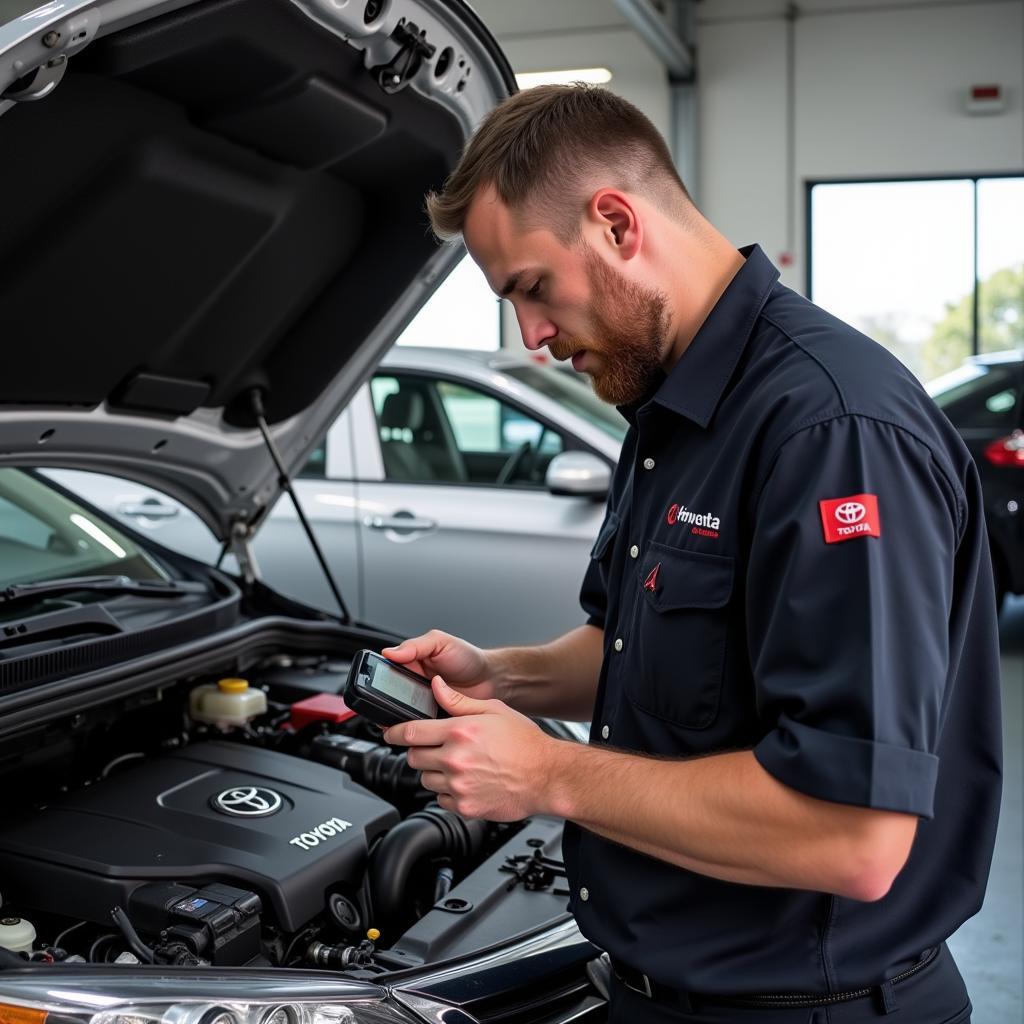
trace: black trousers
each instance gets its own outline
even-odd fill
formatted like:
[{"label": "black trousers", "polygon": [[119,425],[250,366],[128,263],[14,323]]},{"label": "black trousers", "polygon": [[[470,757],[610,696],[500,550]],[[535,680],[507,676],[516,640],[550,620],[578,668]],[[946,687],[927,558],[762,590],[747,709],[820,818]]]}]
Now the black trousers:
[{"label": "black trousers", "polygon": [[691,996],[692,1009],[687,1012],[678,1006],[655,1002],[629,989],[613,976],[611,982],[609,1024],[724,1024],[728,1022],[763,1022],[767,1024],[925,1024],[970,1024],[972,1008],[963,979],[944,944],[934,962],[893,988],[894,1007],[887,1013],[879,1000],[872,998],[855,1000],[826,1007],[802,1008],[733,1008],[711,998],[703,999],[698,995]]}]

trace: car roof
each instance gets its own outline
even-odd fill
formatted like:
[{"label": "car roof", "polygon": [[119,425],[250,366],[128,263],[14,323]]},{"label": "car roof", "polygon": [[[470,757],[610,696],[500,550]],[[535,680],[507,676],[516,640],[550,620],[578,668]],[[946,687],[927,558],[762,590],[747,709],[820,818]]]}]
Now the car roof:
[{"label": "car roof", "polygon": [[383,365],[394,365],[434,368],[445,365],[466,367],[470,365],[490,369],[503,369],[510,366],[525,365],[550,365],[551,361],[546,357],[536,358],[525,353],[506,349],[492,350],[463,349],[438,346],[410,346],[399,345],[392,348],[383,359]]},{"label": "car roof", "polygon": [[[448,373],[493,388],[540,414],[570,429],[579,437],[611,458],[617,458],[620,445],[613,438],[573,410],[532,386],[504,372],[512,368],[527,366],[555,375],[560,381],[566,375],[549,361],[538,360],[524,353],[506,350],[488,351],[419,346],[395,346],[383,357],[379,369],[410,370],[434,373]],[[569,388],[590,386],[585,382],[567,384]]]}]

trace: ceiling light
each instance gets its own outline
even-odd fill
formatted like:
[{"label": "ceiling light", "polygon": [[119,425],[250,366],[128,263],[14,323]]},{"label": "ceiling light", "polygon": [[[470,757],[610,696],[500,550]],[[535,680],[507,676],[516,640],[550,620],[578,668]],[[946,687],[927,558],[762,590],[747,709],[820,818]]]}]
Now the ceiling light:
[{"label": "ceiling light", "polygon": [[515,78],[521,90],[544,84],[571,84],[577,82],[582,82],[590,84],[606,84],[612,79],[612,73],[608,68],[602,67],[517,73]]}]

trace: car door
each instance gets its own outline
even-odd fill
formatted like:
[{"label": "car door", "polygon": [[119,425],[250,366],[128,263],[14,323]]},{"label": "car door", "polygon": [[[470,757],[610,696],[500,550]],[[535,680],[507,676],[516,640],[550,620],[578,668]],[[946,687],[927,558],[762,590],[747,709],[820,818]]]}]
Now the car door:
[{"label": "car door", "polygon": [[[334,422],[292,483],[305,514],[314,532],[350,615],[358,619],[363,618],[360,599],[360,569],[356,523],[356,504],[352,453],[351,404]],[[286,493],[279,500],[257,533],[253,549],[261,577],[272,589],[337,615],[338,607],[290,497]]]},{"label": "car door", "polygon": [[543,642],[584,622],[577,595],[604,509],[601,500],[552,496],[543,486],[545,466],[562,450],[586,448],[570,431],[466,379],[402,370],[380,371],[371,382],[371,404],[354,428],[366,620],[385,621],[409,636],[437,627],[482,645]]}]

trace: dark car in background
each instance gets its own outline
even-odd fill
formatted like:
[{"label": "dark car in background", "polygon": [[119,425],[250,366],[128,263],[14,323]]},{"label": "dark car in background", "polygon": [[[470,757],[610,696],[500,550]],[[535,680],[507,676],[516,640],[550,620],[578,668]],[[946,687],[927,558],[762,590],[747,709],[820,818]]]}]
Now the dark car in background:
[{"label": "dark car in background", "polygon": [[1024,355],[1018,350],[973,356],[958,368],[928,384],[926,389],[960,433],[975,459],[981,477],[992,557],[997,599],[1000,603],[1006,593],[1024,594],[1024,522],[1021,517],[1024,506],[1024,385]]}]

